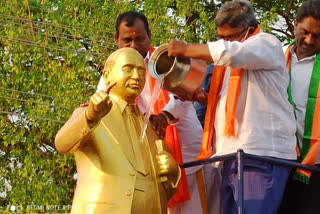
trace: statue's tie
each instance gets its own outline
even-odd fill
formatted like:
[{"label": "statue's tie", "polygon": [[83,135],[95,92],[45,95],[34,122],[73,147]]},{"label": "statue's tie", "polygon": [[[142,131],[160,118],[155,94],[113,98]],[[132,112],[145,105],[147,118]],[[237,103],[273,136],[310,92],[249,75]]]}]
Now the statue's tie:
[{"label": "statue's tie", "polygon": [[139,142],[139,137],[141,133],[141,129],[142,125],[139,120],[139,116],[138,116],[136,107],[133,105],[128,105],[125,110],[128,117],[128,126],[129,132],[131,139],[132,146],[136,160],[137,166],[137,170],[143,174],[145,175],[149,174],[147,166],[149,165],[147,159],[148,155],[149,155],[145,145],[144,146],[144,142]]}]

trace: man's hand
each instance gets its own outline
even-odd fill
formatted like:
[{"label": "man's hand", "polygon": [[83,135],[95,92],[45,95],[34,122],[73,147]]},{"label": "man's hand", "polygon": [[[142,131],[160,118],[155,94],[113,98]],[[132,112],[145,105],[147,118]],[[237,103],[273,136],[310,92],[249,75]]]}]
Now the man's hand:
[{"label": "man's hand", "polygon": [[151,115],[149,120],[154,131],[156,132],[160,139],[164,139],[166,130],[166,128],[169,124],[170,121],[176,119],[168,112],[164,111],[158,115]]},{"label": "man's hand", "polygon": [[154,115],[152,114],[149,119],[149,120],[151,123],[152,129],[156,132],[160,139],[164,139],[165,135],[166,128],[168,125],[168,124],[165,117],[161,114],[157,115]]},{"label": "man's hand", "polygon": [[86,118],[88,122],[88,123],[91,128],[98,123],[99,120],[107,114],[110,110],[112,106],[112,103],[109,96],[110,90],[117,84],[114,82],[110,84],[108,84],[106,90],[102,90],[97,92],[93,95],[91,96],[88,107],[86,111]]},{"label": "man's hand", "polygon": [[168,45],[168,55],[169,57],[173,57],[177,56],[178,57],[182,57],[198,59],[204,60],[208,62],[214,63],[210,53],[209,48],[207,44],[187,44],[186,42],[175,40],[171,40]]},{"label": "man's hand", "polygon": [[206,105],[207,104],[208,94],[209,93],[205,92],[205,90],[201,88],[197,89],[193,95],[194,102],[195,101],[196,101],[203,105]]},{"label": "man's hand", "polygon": [[176,97],[179,99],[183,101],[196,101],[203,105],[206,105],[207,103],[208,92],[207,94],[204,90],[205,89],[200,88],[198,89],[192,94],[187,94],[184,96],[178,95],[180,96],[176,95]]},{"label": "man's hand", "polygon": [[168,45],[168,56],[170,57],[179,56],[183,57],[187,49],[187,43],[186,43],[182,41],[177,40],[173,39],[175,40],[171,40]]}]

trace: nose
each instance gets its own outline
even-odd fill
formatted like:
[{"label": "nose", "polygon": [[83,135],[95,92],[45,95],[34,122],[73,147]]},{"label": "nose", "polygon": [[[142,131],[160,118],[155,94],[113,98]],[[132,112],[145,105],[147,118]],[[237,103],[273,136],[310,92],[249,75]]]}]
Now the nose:
[{"label": "nose", "polygon": [[312,45],[314,41],[313,38],[312,34],[310,33],[306,35],[304,41],[306,44],[311,45]]},{"label": "nose", "polygon": [[133,68],[132,73],[132,74],[131,78],[135,79],[139,79],[140,78],[138,68]]}]

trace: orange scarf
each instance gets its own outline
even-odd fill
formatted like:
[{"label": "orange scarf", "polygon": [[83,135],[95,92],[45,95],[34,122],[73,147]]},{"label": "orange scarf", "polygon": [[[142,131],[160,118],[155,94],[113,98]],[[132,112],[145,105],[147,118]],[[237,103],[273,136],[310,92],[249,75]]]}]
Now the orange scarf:
[{"label": "orange scarf", "polygon": [[[212,141],[214,130],[214,124],[215,118],[216,108],[223,83],[226,67],[215,66],[212,76],[208,97],[208,101],[206,114],[205,119],[203,136],[201,149],[199,156],[195,159],[199,160],[208,158],[213,154],[212,147]],[[225,110],[226,116],[224,132],[227,137],[235,137],[235,131],[234,127],[235,121],[235,115],[237,102],[240,89],[241,80],[241,76],[243,69],[232,69],[229,78],[227,95],[226,106]],[[260,31],[259,25],[255,30],[251,36],[257,35]]]},{"label": "orange scarf", "polygon": [[[166,128],[166,132],[165,141],[168,146],[171,150],[173,158],[176,160],[177,164],[179,164],[183,163],[183,161],[180,144],[177,129],[174,125],[171,125]],[[190,200],[190,196],[189,191],[186,174],[184,169],[182,169],[181,172],[181,176],[179,184],[177,188],[177,192],[176,193],[171,199],[169,202],[168,206],[171,207],[176,203],[184,202],[185,201]],[[154,111],[154,114],[159,114],[163,111],[162,110],[166,105],[169,101],[169,96],[167,91],[163,90],[161,90],[158,98],[153,107]],[[150,91],[152,92],[154,89],[155,83],[155,79],[152,78],[149,72],[147,72],[147,76],[149,81]],[[150,56],[154,50],[154,47],[150,46],[149,52]]]}]

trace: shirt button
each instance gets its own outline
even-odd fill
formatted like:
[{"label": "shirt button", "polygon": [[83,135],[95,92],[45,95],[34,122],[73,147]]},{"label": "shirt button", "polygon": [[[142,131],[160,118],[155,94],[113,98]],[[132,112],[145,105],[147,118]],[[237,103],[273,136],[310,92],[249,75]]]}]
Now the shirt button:
[{"label": "shirt button", "polygon": [[81,131],[82,135],[86,135],[87,134],[87,130],[88,129],[85,128],[81,129]]},{"label": "shirt button", "polygon": [[131,195],[131,191],[129,190],[125,192],[126,197],[127,196],[130,196]]}]

